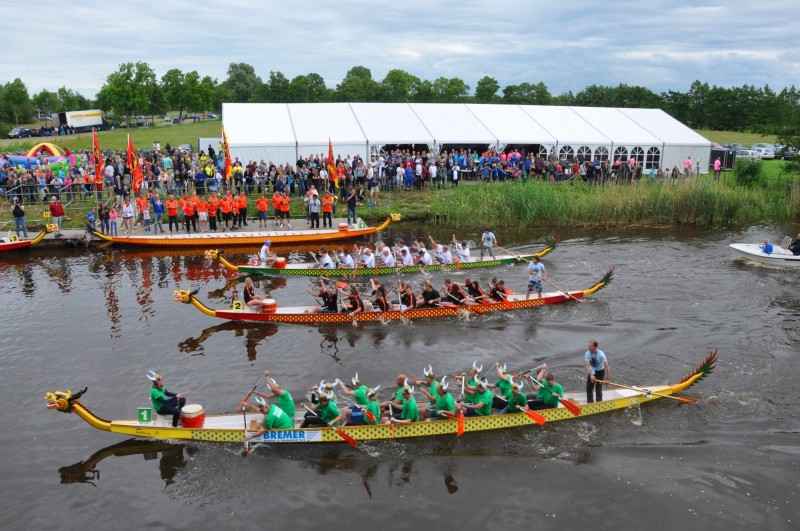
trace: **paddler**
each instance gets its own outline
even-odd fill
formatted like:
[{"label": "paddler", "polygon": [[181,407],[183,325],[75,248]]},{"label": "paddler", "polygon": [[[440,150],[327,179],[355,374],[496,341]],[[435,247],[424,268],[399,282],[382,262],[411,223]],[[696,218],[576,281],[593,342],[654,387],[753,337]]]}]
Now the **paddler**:
[{"label": "paddler", "polygon": [[435,410],[428,420],[445,419],[443,418],[453,419],[456,415],[456,409],[455,400],[451,393],[448,390],[449,383],[446,380],[447,376],[443,376],[437,387],[437,393],[435,405]]},{"label": "paddler", "polygon": [[[379,385],[371,389],[361,383],[357,372],[351,380],[352,386],[350,389],[344,382],[337,378],[336,382],[340,387],[342,392],[349,396],[354,397],[355,405],[344,410],[345,424],[349,425],[368,424],[376,424],[380,416],[380,410],[379,403],[375,400],[370,401],[368,392],[373,391],[373,399],[376,395]],[[357,408],[365,412],[364,420],[360,422],[354,422],[352,419],[353,408]],[[367,410],[372,417],[372,421],[368,420]]]},{"label": "paddler", "polygon": [[244,405],[253,411],[262,413],[264,416],[260,428],[254,433],[244,438],[244,441],[248,441],[263,434],[269,430],[274,429],[289,429],[294,428],[293,416],[290,416],[279,407],[274,404],[270,405],[265,400],[257,398],[258,405],[254,406],[249,404]]},{"label": "paddler", "polygon": [[505,397],[505,406],[501,409],[500,414],[514,413],[518,413],[529,409],[528,400],[525,394],[521,392],[524,385],[523,381],[511,381],[509,393]]},{"label": "paddler", "polygon": [[302,407],[309,407],[314,413],[308,412],[299,428],[305,428],[311,426],[317,426],[338,427],[339,423],[342,419],[342,415],[339,410],[334,400],[334,393],[324,391],[319,394],[319,403],[309,406],[302,402]]},{"label": "paddler", "polygon": [[401,394],[400,404],[402,412],[398,415],[394,413],[388,417],[384,417],[381,422],[386,424],[391,423],[408,424],[419,421],[419,410],[415,399],[413,395],[414,387],[410,385],[408,379],[406,379],[403,386],[400,390]]},{"label": "paddler", "polygon": [[262,393],[255,390],[254,394],[265,399],[270,399],[277,398],[278,403],[278,407],[288,415],[290,419],[294,418],[296,411],[295,404],[291,395],[288,391],[282,389],[273,378],[270,377],[270,371],[265,369],[264,374],[265,381],[270,390],[270,393]]},{"label": "paddler", "polygon": [[420,392],[427,398],[428,402],[418,406],[420,418],[424,419],[428,417],[429,413],[434,410],[433,406],[436,401],[437,394],[437,390],[439,383],[436,379],[431,364],[427,368],[423,368],[424,379],[421,383],[416,377],[412,377],[415,385],[419,386]]},{"label": "paddler", "polygon": [[466,416],[487,416],[491,415],[492,411],[493,396],[491,391],[488,387],[488,382],[484,379],[478,379],[475,383],[473,390],[466,389],[466,395],[472,395],[472,402],[463,401],[458,404],[460,408],[464,410]]},{"label": "paddler", "polygon": [[530,383],[533,389],[539,389],[534,397],[529,397],[528,404],[531,409],[539,409],[554,408],[558,407],[559,403],[558,397],[563,398],[563,389],[561,385],[557,383],[554,374],[543,368],[539,372],[535,380],[528,375],[523,375]]},{"label": "paddler", "polygon": [[503,409],[507,403],[504,397],[507,397],[511,392],[511,388],[513,383],[511,375],[506,372],[506,365],[500,366],[499,362],[495,362],[495,367],[498,374],[498,380],[492,384],[488,384],[490,389],[498,389],[500,392],[500,396],[494,396],[492,408],[496,409]]}]

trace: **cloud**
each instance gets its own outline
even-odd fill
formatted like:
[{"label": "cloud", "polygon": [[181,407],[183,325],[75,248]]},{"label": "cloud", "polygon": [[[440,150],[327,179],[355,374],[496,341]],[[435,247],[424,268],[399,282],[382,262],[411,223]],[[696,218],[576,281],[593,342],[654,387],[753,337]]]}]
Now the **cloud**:
[{"label": "cloud", "polygon": [[36,13],[51,13],[56,27],[37,26],[27,4],[14,0],[4,11],[6,42],[25,43],[7,50],[0,82],[21,77],[31,93],[66,86],[93,98],[108,76],[123,62],[147,61],[159,77],[172,67],[224,80],[230,62],[250,63],[264,80],[274,70],[290,78],[315,71],[334,87],[354,65],[367,66],[377,81],[395,67],[432,82],[440,76],[462,78],[472,89],[484,74],[496,79],[502,88],[511,84],[544,82],[553,94],[576,92],[589,85],[641,84],[657,91],[669,89],[685,91],[695,79],[725,86],[751,84],[782,88],[795,82],[800,72],[800,38],[785,18],[796,9],[794,2],[776,0],[763,10],[743,1],[695,3],[687,0],[636,2],[628,0],[588,1],[544,5],[526,0],[510,0],[494,4],[472,0],[410,1],[396,3],[341,0],[334,2],[299,0],[292,2],[233,0],[223,4],[201,0],[113,2],[86,0],[65,10],[63,2],[40,0]]}]

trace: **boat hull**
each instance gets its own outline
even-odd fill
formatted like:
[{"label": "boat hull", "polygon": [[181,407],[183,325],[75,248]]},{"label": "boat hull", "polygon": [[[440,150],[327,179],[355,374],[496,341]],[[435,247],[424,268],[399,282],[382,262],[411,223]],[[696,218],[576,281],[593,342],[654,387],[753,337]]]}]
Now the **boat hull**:
[{"label": "boat hull", "polygon": [[189,234],[147,235],[111,236],[92,230],[93,235],[100,239],[122,245],[149,247],[175,247],[179,248],[202,247],[261,245],[268,239],[275,245],[284,244],[309,243],[325,243],[348,240],[362,237],[385,229],[392,220],[388,219],[378,227],[370,227],[341,231],[334,229],[310,230],[262,231],[199,233]]},{"label": "boat hull", "polygon": [[0,252],[12,251],[30,247],[32,244],[30,240],[21,240],[14,242],[0,242]]},{"label": "boat hull", "polygon": [[771,254],[767,254],[762,251],[759,244],[736,243],[728,245],[736,259],[737,258],[765,265],[776,267],[800,267],[800,256],[795,256],[789,251],[776,246]]}]

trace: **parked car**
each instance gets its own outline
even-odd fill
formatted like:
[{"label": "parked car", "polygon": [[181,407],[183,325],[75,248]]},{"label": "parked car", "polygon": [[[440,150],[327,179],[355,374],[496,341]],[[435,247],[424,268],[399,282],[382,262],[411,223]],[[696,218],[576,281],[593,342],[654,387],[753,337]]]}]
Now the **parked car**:
[{"label": "parked car", "polygon": [[792,160],[796,159],[800,156],[797,149],[790,146],[781,146],[776,150],[775,157],[784,160]]},{"label": "parked car", "polygon": [[192,150],[192,146],[189,144],[181,144],[176,148],[180,151],[187,152],[191,152]]},{"label": "parked car", "polygon": [[766,160],[770,160],[775,158],[775,154],[774,150],[770,147],[755,147],[751,150],[758,152],[761,158]]},{"label": "parked car", "polygon": [[739,143],[728,143],[723,145],[723,147],[734,151],[740,149],[744,149],[743,145]]},{"label": "parked car", "polygon": [[775,147],[773,144],[765,143],[756,143],[751,146],[751,149],[764,148],[772,149],[774,152]]},{"label": "parked car", "polygon": [[205,112],[205,117],[209,119],[217,119],[218,117],[215,113],[211,112],[207,112],[206,114]]},{"label": "parked car", "polygon": [[758,151],[749,149],[742,149],[736,149],[736,154],[737,158],[761,159],[761,155]]},{"label": "parked car", "polygon": [[28,138],[32,136],[30,128],[20,127],[17,128],[13,128],[8,134],[8,138]]}]

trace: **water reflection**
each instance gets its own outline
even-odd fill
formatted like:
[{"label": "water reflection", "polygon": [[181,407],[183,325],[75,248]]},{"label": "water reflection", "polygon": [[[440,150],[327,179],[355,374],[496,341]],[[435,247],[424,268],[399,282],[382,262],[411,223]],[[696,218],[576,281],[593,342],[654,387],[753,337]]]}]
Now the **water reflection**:
[{"label": "water reflection", "polygon": [[62,484],[87,483],[97,487],[97,483],[100,479],[100,471],[97,467],[100,462],[109,457],[123,457],[135,455],[142,455],[145,460],[159,459],[159,451],[161,455],[159,465],[160,476],[165,482],[165,488],[174,483],[177,472],[186,466],[184,451],[191,457],[196,451],[195,447],[182,444],[172,444],[163,442],[143,441],[133,439],[112,445],[97,451],[86,460],[58,469]]},{"label": "water reflection", "polygon": [[193,355],[204,355],[205,348],[201,345],[214,334],[220,332],[233,331],[236,338],[245,336],[245,347],[249,361],[256,361],[256,347],[263,342],[266,338],[276,334],[278,331],[278,326],[273,323],[254,323],[230,321],[204,329],[197,338],[191,337],[179,342],[178,345],[180,352],[190,353]]}]

